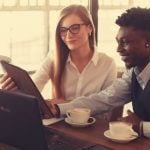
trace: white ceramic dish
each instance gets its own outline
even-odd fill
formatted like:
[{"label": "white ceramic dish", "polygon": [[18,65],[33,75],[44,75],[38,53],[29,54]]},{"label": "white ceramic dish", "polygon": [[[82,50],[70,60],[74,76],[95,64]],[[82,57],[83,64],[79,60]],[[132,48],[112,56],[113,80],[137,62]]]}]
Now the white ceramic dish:
[{"label": "white ceramic dish", "polygon": [[112,137],[109,130],[107,130],[104,132],[104,136],[112,141],[119,143],[127,143],[138,138],[138,133],[134,132],[136,133],[132,136],[128,138],[123,138],[119,139],[121,138]]},{"label": "white ceramic dish", "polygon": [[93,124],[97,121],[96,120],[94,117],[90,117],[89,120],[89,122],[81,124],[80,124],[70,121],[70,119],[66,118],[65,117],[65,122],[72,126],[77,127],[85,127]]}]

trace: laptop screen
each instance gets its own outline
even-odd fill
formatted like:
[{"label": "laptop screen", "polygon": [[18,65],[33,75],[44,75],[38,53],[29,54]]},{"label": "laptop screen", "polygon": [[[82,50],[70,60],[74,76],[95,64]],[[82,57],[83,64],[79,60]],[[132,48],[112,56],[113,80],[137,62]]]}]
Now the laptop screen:
[{"label": "laptop screen", "polygon": [[0,90],[0,142],[14,146],[22,150],[48,150],[44,132],[44,128],[42,124],[41,118],[39,110],[38,100],[34,97],[23,94],[18,94],[4,91]]},{"label": "laptop screen", "polygon": [[14,65],[8,63],[4,61],[1,61],[2,66],[4,69],[13,80],[19,89],[19,91],[27,94],[32,95],[38,98],[39,100],[39,105],[41,114],[44,116],[44,114],[47,114],[51,119],[53,116],[50,110],[46,104],[42,96],[36,86],[27,72],[27,71],[24,70]]}]

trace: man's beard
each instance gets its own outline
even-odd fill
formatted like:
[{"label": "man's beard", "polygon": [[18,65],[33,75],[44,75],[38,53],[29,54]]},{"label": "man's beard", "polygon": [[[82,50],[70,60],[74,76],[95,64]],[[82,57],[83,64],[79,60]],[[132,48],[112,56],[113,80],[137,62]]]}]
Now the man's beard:
[{"label": "man's beard", "polygon": [[125,63],[125,64],[126,69],[130,69],[135,66],[133,66],[133,65]]}]

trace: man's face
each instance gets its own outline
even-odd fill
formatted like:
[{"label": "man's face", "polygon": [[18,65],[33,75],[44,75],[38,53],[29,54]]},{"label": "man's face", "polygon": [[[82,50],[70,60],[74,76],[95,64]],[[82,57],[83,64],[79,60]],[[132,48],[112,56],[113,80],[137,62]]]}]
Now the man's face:
[{"label": "man's face", "polygon": [[136,30],[132,27],[120,27],[120,28],[116,37],[117,42],[118,44],[117,51],[120,55],[122,60],[124,61],[127,68],[135,67],[136,66],[140,68],[138,69],[143,69],[148,62],[150,57],[150,47],[146,47],[146,44],[150,44],[144,37],[144,33],[141,32],[143,31]]}]

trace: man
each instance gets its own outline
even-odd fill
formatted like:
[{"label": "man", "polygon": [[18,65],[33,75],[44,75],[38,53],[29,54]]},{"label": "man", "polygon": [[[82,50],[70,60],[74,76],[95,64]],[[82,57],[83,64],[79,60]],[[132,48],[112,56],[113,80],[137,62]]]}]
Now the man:
[{"label": "man", "polygon": [[150,9],[142,8],[132,8],[128,10],[116,19],[116,24],[120,26],[116,39],[118,44],[117,51],[120,55],[125,64],[127,71],[123,74],[122,78],[117,80],[112,86],[101,92],[97,94],[93,94],[87,97],[80,97],[75,99],[69,103],[59,104],[55,105],[56,107],[52,109],[55,115],[65,115],[67,110],[76,107],[87,107],[91,108],[93,114],[101,114],[105,112],[109,111],[118,106],[124,105],[126,102],[132,101],[134,113],[130,113],[126,120],[132,123],[137,126],[140,131],[143,131],[144,136],[150,137]]}]

